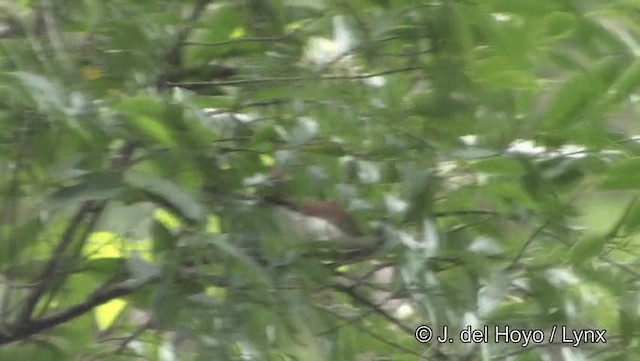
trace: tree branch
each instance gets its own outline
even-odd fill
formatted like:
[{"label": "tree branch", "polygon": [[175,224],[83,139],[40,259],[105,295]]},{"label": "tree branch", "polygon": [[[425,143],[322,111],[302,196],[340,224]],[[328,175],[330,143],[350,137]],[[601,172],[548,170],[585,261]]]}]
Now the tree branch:
[{"label": "tree branch", "polygon": [[[81,229],[82,225],[86,224],[85,230],[81,235],[85,239],[94,227],[102,212],[107,202],[103,201],[98,202],[89,200],[83,203],[73,217],[67,226],[47,263],[45,265],[39,275],[33,282],[35,286],[25,300],[24,305],[18,316],[18,323],[29,324],[34,310],[37,304],[50,287],[54,277],[59,277],[59,267],[65,253]],[[112,159],[111,168],[116,171],[124,171],[129,162],[136,147],[136,142],[127,142]]]},{"label": "tree branch", "polygon": [[289,77],[267,78],[245,79],[222,81],[181,82],[172,82],[166,83],[170,86],[186,87],[211,86],[249,85],[249,84],[293,82],[314,81],[356,80],[359,80],[397,73],[416,71],[422,69],[422,67],[416,66],[407,67],[387,70],[374,73],[354,75],[340,76],[300,77]]},{"label": "tree branch", "polygon": [[185,26],[178,30],[173,45],[170,46],[164,56],[164,63],[160,67],[164,68],[156,82],[156,87],[159,89],[163,89],[166,84],[166,80],[170,79],[171,67],[182,68],[182,55],[183,43],[189,36],[194,28],[196,21],[206,9],[211,0],[198,0],[187,19],[185,20],[186,24]]},{"label": "tree branch", "polygon": [[283,41],[285,40],[295,33],[297,31],[292,31],[281,36],[273,37],[250,37],[234,39],[224,41],[214,42],[202,42],[188,41],[182,42],[182,45],[193,46],[206,46],[210,47],[223,46],[244,43],[274,42]]},{"label": "tree branch", "polygon": [[180,50],[185,40],[186,40],[193,29],[195,20],[196,21],[207,7],[211,0],[199,0],[195,5],[186,21],[187,25],[181,29],[179,31],[176,37],[176,41],[168,53],[168,59],[175,57],[179,57]]},{"label": "tree branch", "polygon": [[359,293],[352,287],[347,286],[338,284],[331,285],[332,287],[337,290],[349,296],[356,301],[362,304],[371,308],[376,313],[380,315],[408,334],[413,335],[414,331],[409,327],[405,325],[397,319],[388,313],[375,303]]},{"label": "tree branch", "polygon": [[534,231],[523,245],[517,254],[510,263],[503,271],[509,271],[515,268],[515,267],[526,251],[530,245],[541,233],[550,223],[550,221],[546,221],[541,225]]},{"label": "tree branch", "polygon": [[8,332],[5,334],[0,334],[0,345],[23,339],[81,316],[97,307],[114,299],[133,293],[144,286],[152,283],[157,280],[157,276],[139,280],[129,280],[114,286],[109,286],[108,282],[94,291],[84,302],[77,304],[55,314],[33,321],[28,320],[27,322],[16,324],[7,328]]},{"label": "tree branch", "polygon": [[36,305],[42,296],[47,290],[50,284],[50,280],[57,274],[56,270],[59,266],[65,252],[75,237],[74,237],[88,215],[93,213],[96,218],[102,206],[91,201],[87,201],[81,205],[80,209],[76,213],[65,230],[60,240],[56,246],[51,257],[34,282],[36,285],[27,298],[18,318],[22,322],[28,322]]}]

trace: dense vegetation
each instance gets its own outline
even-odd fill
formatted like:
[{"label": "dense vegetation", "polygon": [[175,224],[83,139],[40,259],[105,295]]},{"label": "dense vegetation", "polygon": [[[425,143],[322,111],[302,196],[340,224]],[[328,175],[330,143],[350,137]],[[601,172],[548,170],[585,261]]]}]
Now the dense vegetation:
[{"label": "dense vegetation", "polygon": [[[639,292],[640,164],[637,128],[640,75],[640,6],[636,1],[562,0],[412,1],[314,0],[178,1],[0,0],[0,360],[633,360],[640,351]],[[272,209],[260,200],[274,191],[296,200],[336,200],[352,213],[369,240],[305,242],[273,222]],[[455,337],[464,327],[538,330],[546,339],[536,342],[419,343],[413,333],[420,324],[440,332],[445,325]],[[605,330],[606,343],[562,344],[561,326],[571,330]],[[372,282],[368,276],[381,269],[394,270],[387,282]],[[287,180],[274,186],[274,168]],[[549,343],[555,325],[559,334]]]}]

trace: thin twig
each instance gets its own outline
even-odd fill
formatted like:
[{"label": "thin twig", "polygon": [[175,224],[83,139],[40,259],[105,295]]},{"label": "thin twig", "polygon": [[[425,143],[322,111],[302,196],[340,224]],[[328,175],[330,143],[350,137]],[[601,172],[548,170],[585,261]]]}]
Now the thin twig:
[{"label": "thin twig", "polygon": [[548,219],[534,231],[523,245],[516,256],[511,262],[504,270],[509,271],[513,269],[517,265],[518,261],[522,258],[524,254],[530,245],[546,227],[551,223]]},{"label": "thin twig", "polygon": [[169,86],[187,87],[200,86],[220,86],[241,85],[245,85],[267,83],[279,83],[311,81],[324,81],[347,80],[361,80],[374,77],[399,73],[421,70],[423,67],[413,66],[387,70],[375,73],[341,76],[300,77],[289,77],[267,78],[245,79],[222,81],[211,81],[189,82],[168,82]]},{"label": "thin twig", "polygon": [[113,352],[116,354],[121,354],[127,347],[130,343],[138,338],[143,333],[150,328],[153,323],[153,319],[149,318],[148,320],[143,323],[135,330],[130,335],[126,337],[119,343],[118,348]]},{"label": "thin twig", "polygon": [[485,215],[499,215],[499,213],[495,211],[487,210],[450,210],[452,211],[435,212],[433,217],[441,217],[439,218],[446,217],[462,216]]},{"label": "thin twig", "polygon": [[384,310],[379,306],[367,298],[361,295],[353,288],[338,284],[334,284],[332,287],[337,290],[349,296],[360,303],[371,308],[376,313],[388,320],[402,330],[408,334],[413,335],[414,331]]},{"label": "thin twig", "polygon": [[189,41],[185,41],[181,43],[182,45],[193,46],[208,46],[213,47],[244,43],[249,43],[272,42],[276,42],[285,40],[295,32],[291,32],[284,35],[276,37],[252,37],[233,39],[224,41],[214,42],[205,42]]},{"label": "thin twig", "polygon": [[173,66],[182,67],[182,53],[183,43],[189,36],[195,27],[197,20],[202,14],[205,11],[211,0],[198,0],[187,19],[185,21],[187,24],[178,31],[172,46],[170,46],[164,57],[164,65],[165,69],[160,77],[157,81],[157,87],[162,88],[166,78],[169,75],[166,72]]},{"label": "thin twig", "polygon": [[637,271],[627,265],[618,262],[613,260],[608,256],[604,255],[603,254],[600,258],[600,259],[610,264],[627,272],[631,274],[635,277],[636,280],[640,279],[640,272]]},{"label": "thin twig", "polygon": [[195,26],[195,22],[202,14],[207,7],[211,0],[199,0],[194,7],[191,12],[189,16],[186,20],[187,25],[179,31],[175,41],[174,45],[169,53],[178,52],[180,47],[184,44],[185,39],[188,37]]},{"label": "thin twig", "polygon": [[328,312],[332,315],[337,317],[343,321],[343,323],[327,329],[323,332],[316,334],[319,336],[329,335],[343,327],[350,325],[352,325],[375,339],[395,348],[414,355],[420,355],[415,351],[407,348],[397,343],[390,341],[386,338],[375,333],[370,330],[369,327],[361,325],[357,322],[362,320],[375,312],[373,310],[369,310],[361,314],[354,318],[350,319],[340,315],[334,312]]}]

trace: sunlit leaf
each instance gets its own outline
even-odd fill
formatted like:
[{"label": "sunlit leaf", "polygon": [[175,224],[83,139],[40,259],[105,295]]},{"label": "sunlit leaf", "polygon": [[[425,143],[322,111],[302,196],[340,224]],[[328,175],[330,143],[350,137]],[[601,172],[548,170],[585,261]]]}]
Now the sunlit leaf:
[{"label": "sunlit leaf", "polygon": [[114,299],[104,304],[96,307],[95,312],[96,322],[99,329],[103,331],[111,327],[116,319],[122,312],[125,309],[127,302],[121,299]]},{"label": "sunlit leaf", "polygon": [[165,209],[159,209],[155,211],[155,219],[159,222],[165,227],[170,230],[174,230],[178,229],[181,225],[180,220]]},{"label": "sunlit leaf", "polygon": [[121,250],[123,246],[123,240],[116,236],[115,234],[107,232],[94,232],[89,238],[87,245],[84,250],[85,254],[89,259],[104,258],[117,258],[122,256]]}]

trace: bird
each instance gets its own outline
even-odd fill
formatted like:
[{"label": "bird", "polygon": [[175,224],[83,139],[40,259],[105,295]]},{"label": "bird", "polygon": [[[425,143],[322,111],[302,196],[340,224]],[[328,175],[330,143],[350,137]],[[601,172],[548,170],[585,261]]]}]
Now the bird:
[{"label": "bird", "polygon": [[331,200],[308,199],[300,200],[292,198],[289,194],[292,180],[289,173],[278,167],[272,166],[266,174],[264,185],[260,193],[263,203],[272,206],[275,210],[275,220],[278,227],[287,233],[293,232],[297,238],[305,240],[343,240],[361,237],[363,233],[352,215],[346,211],[343,205],[338,202]]},{"label": "bird", "polygon": [[[284,196],[284,187],[277,188],[267,195],[262,195],[263,203],[272,206],[276,215],[275,220],[278,227],[285,234],[292,235],[295,240],[306,241],[334,241],[346,247],[334,261],[335,266],[365,262],[368,266],[364,266],[367,270],[374,268],[374,272],[366,272],[371,283],[377,285],[372,295],[372,301],[384,310],[395,317],[403,319],[414,313],[410,300],[397,298],[392,290],[397,271],[394,266],[380,266],[376,260],[372,261],[368,258],[385,247],[385,238],[381,228],[374,228],[372,234],[363,233],[354,218],[338,201],[311,199],[300,201]],[[270,180],[279,182],[287,178],[282,172],[273,168],[269,173]],[[337,276],[335,281],[348,287],[355,287],[353,278]]]},{"label": "bird", "polygon": [[266,196],[262,199],[268,204],[274,206],[276,215],[276,222],[281,229],[289,231],[293,231],[294,235],[301,239],[321,241],[354,239],[363,236],[363,234],[354,218],[348,213],[340,203],[334,201],[318,200],[309,200],[302,202],[297,202],[291,199],[272,196]]}]

